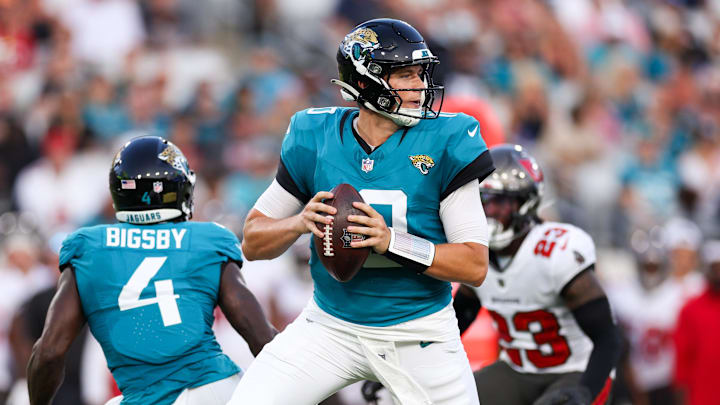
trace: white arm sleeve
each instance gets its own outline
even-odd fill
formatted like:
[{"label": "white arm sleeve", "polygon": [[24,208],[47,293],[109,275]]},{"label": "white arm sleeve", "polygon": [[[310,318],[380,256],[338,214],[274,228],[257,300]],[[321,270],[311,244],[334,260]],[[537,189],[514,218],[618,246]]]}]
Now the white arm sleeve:
[{"label": "white arm sleeve", "polygon": [[301,201],[294,196],[280,185],[276,179],[271,184],[258,199],[253,207],[267,217],[278,219],[286,218],[298,213],[304,206]]},{"label": "white arm sleeve", "polygon": [[480,197],[479,188],[479,181],[476,179],[469,182],[456,190],[446,197],[440,204],[440,216],[444,229],[447,241],[451,243],[475,242],[488,246],[488,236],[487,221]]}]

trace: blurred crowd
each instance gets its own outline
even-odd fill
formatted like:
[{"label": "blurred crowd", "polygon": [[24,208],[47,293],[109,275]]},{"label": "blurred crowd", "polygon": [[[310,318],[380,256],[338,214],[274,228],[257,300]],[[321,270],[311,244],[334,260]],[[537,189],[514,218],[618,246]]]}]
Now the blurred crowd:
[{"label": "blurred crowd", "polygon": [[[435,76],[446,87],[444,111],[462,110],[477,116],[487,141],[524,144],[544,166],[547,184],[543,217],[575,223],[590,232],[600,249],[598,265],[622,323],[647,330],[627,328],[628,346],[628,389],[616,401],[649,402],[647,392],[672,386],[672,331],[683,303],[703,289],[702,269],[720,256],[707,242],[720,237],[720,0],[205,0],[0,0],[0,385],[0,404],[23,375],[29,345],[38,336],[38,297],[54,288],[58,246],[66,234],[80,226],[115,221],[106,183],[112,155],[133,134],[154,133],[169,138],[184,151],[198,176],[195,219],[220,222],[241,235],[243,218],[276,173],[280,145],[291,115],[302,108],[344,104],[328,80],[336,76],[335,52],[342,37],[358,22],[384,16],[404,19],[419,29],[441,61]],[[244,272],[275,323],[281,328],[298,313],[311,293],[303,261],[307,252],[301,247],[278,261],[252,264]],[[664,305],[660,322],[643,310],[665,289],[673,299],[655,299]],[[86,403],[103,403],[103,390],[80,395]]]}]

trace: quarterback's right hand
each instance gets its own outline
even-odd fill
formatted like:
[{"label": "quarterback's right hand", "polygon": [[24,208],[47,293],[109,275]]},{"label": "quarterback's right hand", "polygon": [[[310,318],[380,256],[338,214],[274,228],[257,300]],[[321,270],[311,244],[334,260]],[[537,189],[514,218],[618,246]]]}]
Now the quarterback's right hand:
[{"label": "quarterback's right hand", "polygon": [[331,216],[337,214],[337,209],[322,202],[323,200],[333,198],[333,194],[325,191],[320,191],[307,203],[300,214],[298,214],[299,222],[297,230],[302,234],[309,232],[311,232],[320,238],[324,236],[323,232],[317,227],[316,223],[332,224],[333,219]]}]

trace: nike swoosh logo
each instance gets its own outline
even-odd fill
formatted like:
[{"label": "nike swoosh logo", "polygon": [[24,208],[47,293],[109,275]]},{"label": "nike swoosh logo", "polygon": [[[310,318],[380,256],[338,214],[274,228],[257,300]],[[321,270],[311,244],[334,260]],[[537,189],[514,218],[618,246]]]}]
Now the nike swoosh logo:
[{"label": "nike swoosh logo", "polygon": [[477,131],[479,126],[475,125],[477,126],[472,130],[467,130],[468,134],[471,138],[474,137]]},{"label": "nike swoosh logo", "polygon": [[419,344],[421,348],[424,348],[430,345],[435,342],[433,342],[421,341]]}]

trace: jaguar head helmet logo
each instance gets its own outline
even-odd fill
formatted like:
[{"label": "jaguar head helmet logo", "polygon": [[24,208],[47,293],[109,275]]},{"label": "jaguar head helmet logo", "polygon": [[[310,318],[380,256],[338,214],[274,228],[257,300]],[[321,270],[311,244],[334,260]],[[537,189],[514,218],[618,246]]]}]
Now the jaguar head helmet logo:
[{"label": "jaguar head helmet logo", "polygon": [[377,34],[372,29],[366,28],[359,28],[346,36],[343,41],[342,46],[343,53],[351,57],[357,61],[363,61],[371,52],[380,47],[380,45]]},{"label": "jaguar head helmet logo", "polygon": [[414,167],[418,169],[423,175],[427,175],[429,171],[435,164],[434,160],[428,155],[420,154],[422,155],[413,155],[409,157]]}]

